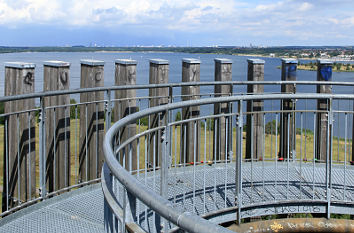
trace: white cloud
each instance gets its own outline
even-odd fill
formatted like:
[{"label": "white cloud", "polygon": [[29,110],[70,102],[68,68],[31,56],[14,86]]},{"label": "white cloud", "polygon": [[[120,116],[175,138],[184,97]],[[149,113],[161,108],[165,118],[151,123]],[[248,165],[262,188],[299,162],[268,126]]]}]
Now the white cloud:
[{"label": "white cloud", "polygon": [[307,2],[302,3],[299,7],[299,10],[302,11],[307,11],[313,8],[313,5]]},{"label": "white cloud", "polygon": [[[27,24],[59,25],[73,27],[95,26],[108,28],[133,25],[164,30],[174,30],[190,32],[208,32],[223,31],[236,37],[243,34],[252,35],[259,37],[272,35],[281,37],[286,36],[300,39],[313,37],[322,34],[324,30],[331,30],[329,34],[348,34],[354,26],[354,18],[352,14],[353,7],[349,7],[351,0],[339,0],[337,4],[329,0],[290,0],[262,1],[258,2],[243,0],[115,0],[50,0],[0,0],[0,25],[7,27],[16,27],[16,25]],[[329,11],[327,4],[332,5]]]}]

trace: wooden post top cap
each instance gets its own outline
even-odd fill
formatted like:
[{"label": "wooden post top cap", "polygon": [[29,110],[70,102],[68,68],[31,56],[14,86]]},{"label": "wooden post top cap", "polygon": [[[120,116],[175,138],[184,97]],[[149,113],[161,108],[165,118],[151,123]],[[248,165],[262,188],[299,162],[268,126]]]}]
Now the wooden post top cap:
[{"label": "wooden post top cap", "polygon": [[280,60],[282,61],[282,62],[286,64],[298,64],[298,60],[293,58],[284,58]]},{"label": "wooden post top cap", "polygon": [[202,62],[198,59],[192,58],[184,58],[183,57],[182,62],[190,64],[199,64]]},{"label": "wooden post top cap", "polygon": [[265,61],[261,59],[247,59],[248,64],[249,63],[256,64],[265,64]]},{"label": "wooden post top cap", "polygon": [[230,59],[222,58],[216,58],[213,60],[217,63],[226,64],[231,64],[234,62]]},{"label": "wooden post top cap", "polygon": [[137,63],[137,61],[136,60],[128,59],[116,59],[115,62],[116,64],[129,65],[136,65]]},{"label": "wooden post top cap", "polygon": [[6,62],[5,65],[5,67],[13,68],[24,69],[32,69],[36,67],[37,66],[33,63],[19,62]]},{"label": "wooden post top cap", "polygon": [[164,59],[150,59],[150,63],[154,64],[163,65],[168,65],[169,63],[169,61]]},{"label": "wooden post top cap", "polygon": [[60,61],[52,60],[50,61],[44,61],[43,64],[45,66],[60,67],[67,67],[71,65],[69,62]]},{"label": "wooden post top cap", "polygon": [[102,66],[106,63],[105,62],[100,60],[87,59],[83,59],[79,62],[83,65],[94,66]]}]

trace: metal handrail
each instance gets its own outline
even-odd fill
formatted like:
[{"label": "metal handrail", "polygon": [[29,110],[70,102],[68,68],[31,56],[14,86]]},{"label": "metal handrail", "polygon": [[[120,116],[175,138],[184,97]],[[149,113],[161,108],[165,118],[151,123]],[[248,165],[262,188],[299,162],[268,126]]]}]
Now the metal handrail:
[{"label": "metal handrail", "polygon": [[211,98],[187,101],[178,102],[146,109],[127,116],[117,122],[108,130],[104,139],[104,153],[106,162],[112,175],[120,181],[124,186],[127,191],[166,219],[181,228],[189,232],[230,232],[230,231],[209,222],[200,217],[188,212],[182,212],[174,208],[171,202],[151,190],[146,186],[140,182],[119,163],[114,155],[113,146],[114,138],[118,131],[130,123],[148,115],[155,114],[161,112],[166,112],[178,108],[220,103],[241,101],[254,100],[267,100],[302,99],[354,99],[354,95],[316,94],[263,94],[261,95],[246,95]]},{"label": "metal handrail", "polygon": [[165,88],[181,87],[186,86],[202,86],[225,85],[324,85],[347,86],[354,86],[354,82],[345,82],[323,81],[211,81],[209,82],[188,82],[161,84],[144,84],[119,86],[105,87],[83,88],[68,90],[49,91],[45,92],[41,92],[11,96],[4,96],[0,97],[0,102],[19,100],[24,99],[35,98],[39,98],[53,96],[71,94],[77,94],[90,92],[107,91],[113,91],[135,89]]}]

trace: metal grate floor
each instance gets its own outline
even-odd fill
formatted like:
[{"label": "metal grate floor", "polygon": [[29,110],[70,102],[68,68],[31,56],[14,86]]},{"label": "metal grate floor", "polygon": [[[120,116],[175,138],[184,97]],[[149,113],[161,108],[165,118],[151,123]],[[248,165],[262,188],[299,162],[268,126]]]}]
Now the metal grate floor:
[{"label": "metal grate floor", "polygon": [[[0,233],[17,232],[104,232],[104,226],[103,195],[99,184],[95,184],[52,198],[24,209],[0,220]],[[241,204],[245,206],[256,203],[290,199],[297,200],[326,199],[326,191],[325,186],[321,185],[325,180],[325,165],[317,164],[315,168],[310,164],[303,163],[301,167],[297,164],[278,163],[276,169],[274,164],[258,162],[253,164],[243,163],[242,176],[243,188]],[[235,206],[235,163],[211,165],[183,167],[169,170],[168,189],[168,199],[174,203],[174,207],[181,210],[193,212],[199,215],[220,209]],[[344,200],[350,202],[354,202],[354,167],[348,167],[345,173],[343,169],[334,165],[332,180],[333,184],[332,195],[332,200]],[[137,205],[137,222],[148,232],[154,232],[154,212],[138,200]],[[158,193],[160,188],[160,170],[156,170],[155,173],[139,174],[137,178]],[[345,174],[345,187],[343,184]],[[174,227],[171,223],[170,228]]]},{"label": "metal grate floor", "polygon": [[0,220],[0,233],[19,232],[70,232],[80,232],[84,233],[89,232],[104,232],[103,207],[103,196],[100,184],[97,184],[78,189],[47,200],[24,209],[6,217]]}]

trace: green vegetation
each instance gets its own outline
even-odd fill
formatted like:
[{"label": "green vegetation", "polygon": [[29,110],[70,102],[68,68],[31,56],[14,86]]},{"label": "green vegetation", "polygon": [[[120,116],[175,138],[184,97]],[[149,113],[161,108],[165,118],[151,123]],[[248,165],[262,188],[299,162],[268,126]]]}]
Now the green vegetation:
[{"label": "green vegetation", "polygon": [[[354,72],[354,65],[348,63],[346,64],[342,63],[338,63],[334,62],[333,65],[333,72]],[[300,70],[304,70],[317,71],[317,63],[310,62],[308,63],[300,63],[300,61],[297,67]]]},{"label": "green vegetation", "polygon": [[290,57],[299,58],[307,58],[312,59],[321,57],[324,52],[328,57],[333,57],[344,54],[348,56],[354,55],[354,46],[348,46],[345,47],[341,46],[294,46],[272,47],[251,47],[229,46],[207,47],[87,47],[83,46],[61,47],[0,47],[0,53],[29,52],[103,52],[166,52],[195,53],[222,54],[236,55],[259,56]]}]

